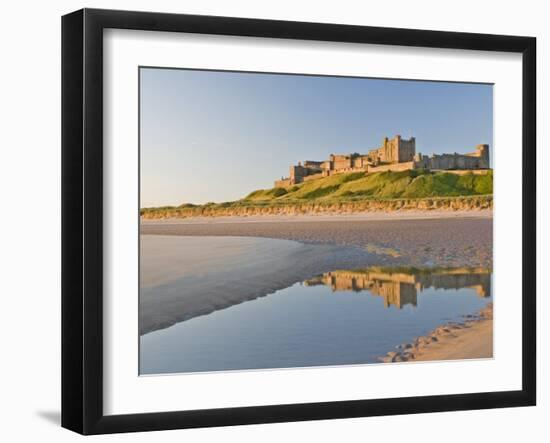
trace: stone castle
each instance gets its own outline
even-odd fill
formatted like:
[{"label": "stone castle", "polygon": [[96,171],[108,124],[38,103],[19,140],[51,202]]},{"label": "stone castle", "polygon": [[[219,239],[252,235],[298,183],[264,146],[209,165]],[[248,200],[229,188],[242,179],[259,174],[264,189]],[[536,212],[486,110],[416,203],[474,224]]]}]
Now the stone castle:
[{"label": "stone castle", "polygon": [[398,135],[391,139],[385,137],[380,147],[371,150],[366,154],[353,153],[349,154],[331,154],[328,160],[322,161],[304,161],[290,167],[290,173],[288,177],[275,181],[275,187],[287,187],[306,181],[341,173],[358,172],[371,173],[389,171],[399,171],[415,169],[444,170],[449,171],[486,170],[490,168],[489,157],[489,147],[486,143],[477,146],[475,152],[466,154],[434,154],[429,156],[416,153],[416,138],[405,139]]}]

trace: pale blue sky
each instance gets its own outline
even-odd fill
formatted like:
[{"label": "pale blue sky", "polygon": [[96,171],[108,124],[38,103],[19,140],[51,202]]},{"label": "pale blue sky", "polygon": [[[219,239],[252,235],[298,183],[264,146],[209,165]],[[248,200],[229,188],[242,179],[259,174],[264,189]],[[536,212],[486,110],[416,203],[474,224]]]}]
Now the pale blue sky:
[{"label": "pale blue sky", "polygon": [[492,85],[336,77],[241,73],[148,68],[141,68],[140,101],[141,135],[141,206],[177,205],[188,202],[197,203],[231,201],[242,197],[255,189],[272,187],[274,180],[288,175],[288,166],[304,160],[325,160],[330,153],[365,152],[380,145],[384,136],[415,136],[417,151],[425,154],[451,152],[470,153],[480,143],[492,144]]}]

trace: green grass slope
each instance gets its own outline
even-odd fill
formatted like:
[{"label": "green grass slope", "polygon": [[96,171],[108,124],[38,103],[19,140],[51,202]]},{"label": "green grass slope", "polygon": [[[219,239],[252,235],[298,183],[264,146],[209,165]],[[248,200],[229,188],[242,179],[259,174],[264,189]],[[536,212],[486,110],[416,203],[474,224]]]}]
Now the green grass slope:
[{"label": "green grass slope", "polygon": [[179,218],[199,216],[235,216],[325,213],[353,213],[369,211],[388,211],[410,209],[422,210],[441,209],[458,210],[487,209],[492,207],[493,178],[492,170],[483,175],[470,173],[460,175],[447,172],[433,172],[422,170],[409,170],[398,172],[386,172],[366,174],[362,172],[335,175],[306,182],[286,188],[275,188],[255,191],[240,200],[220,203],[207,203],[202,205],[184,204],[176,207],[142,208],[140,212],[143,218],[157,219],[174,217]]},{"label": "green grass slope", "polygon": [[287,188],[276,188],[253,191],[240,202],[265,202],[322,201],[352,201],[366,199],[379,199],[449,197],[483,195],[490,195],[493,191],[493,172],[489,171],[483,175],[469,173],[461,175],[445,172],[433,172],[422,170],[410,170],[397,172],[390,171],[370,174],[358,173],[340,174],[314,180]]}]

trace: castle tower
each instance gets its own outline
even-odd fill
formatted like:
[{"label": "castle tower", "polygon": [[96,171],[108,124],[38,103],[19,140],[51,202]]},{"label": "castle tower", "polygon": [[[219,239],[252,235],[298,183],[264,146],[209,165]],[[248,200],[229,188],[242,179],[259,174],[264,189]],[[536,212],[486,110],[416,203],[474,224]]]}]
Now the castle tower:
[{"label": "castle tower", "polygon": [[416,151],[415,142],[415,138],[405,139],[400,135],[396,135],[390,142],[393,146],[393,153],[391,161],[394,162],[406,162],[413,161]]},{"label": "castle tower", "polygon": [[485,144],[481,144],[476,146],[476,156],[480,159],[478,167],[483,168],[490,168],[489,149],[489,145]]},{"label": "castle tower", "polygon": [[476,151],[479,157],[487,161],[488,164],[489,162],[489,145],[485,144],[480,144],[476,146]]},{"label": "castle tower", "polygon": [[411,137],[410,139],[403,139],[399,136],[398,149],[398,162],[406,162],[413,161],[414,157],[416,153],[416,145],[415,138]]}]

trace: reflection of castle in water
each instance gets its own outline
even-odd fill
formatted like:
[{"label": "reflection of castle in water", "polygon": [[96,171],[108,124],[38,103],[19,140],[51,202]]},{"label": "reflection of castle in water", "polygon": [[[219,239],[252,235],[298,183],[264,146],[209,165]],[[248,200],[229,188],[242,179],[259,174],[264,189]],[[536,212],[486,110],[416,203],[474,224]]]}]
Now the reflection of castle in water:
[{"label": "reflection of castle in water", "polygon": [[491,293],[491,273],[488,269],[476,268],[452,268],[425,270],[421,270],[414,268],[394,268],[372,267],[367,269],[351,270],[339,270],[325,273],[319,276],[305,281],[305,286],[323,285],[330,286],[333,291],[352,291],[357,292],[368,290],[371,294],[383,297],[385,307],[393,305],[401,309],[405,304],[417,305],[417,292],[428,288],[441,289],[473,288],[480,297],[488,297]]}]

